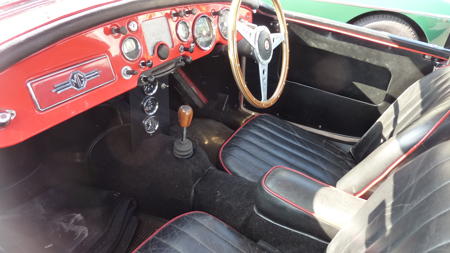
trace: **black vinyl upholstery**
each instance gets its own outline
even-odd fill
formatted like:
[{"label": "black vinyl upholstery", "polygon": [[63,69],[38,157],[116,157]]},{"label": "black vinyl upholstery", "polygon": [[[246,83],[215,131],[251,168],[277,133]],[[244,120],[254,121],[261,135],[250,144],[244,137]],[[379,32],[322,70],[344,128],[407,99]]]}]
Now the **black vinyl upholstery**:
[{"label": "black vinyl upholstery", "polygon": [[137,249],[132,252],[137,253],[167,253],[172,252],[177,253],[190,252],[201,253],[224,252],[231,253],[235,252],[239,253],[248,252],[266,252],[255,243],[251,241],[221,221],[214,217],[203,212],[191,212],[172,219],[140,245]]},{"label": "black vinyl upholstery", "polygon": [[365,202],[365,200],[354,196],[329,185],[323,183],[298,171],[285,167],[275,167],[265,174],[257,188],[255,207],[259,214],[277,223],[288,227],[328,241],[335,236],[335,234],[351,220],[352,216],[358,211]]},{"label": "black vinyl upholstery", "polygon": [[223,146],[220,154],[223,166],[233,174],[246,178],[247,180],[257,182],[272,166],[281,165],[294,168],[326,183],[335,185],[338,180],[344,175],[355,165],[349,153],[341,150],[340,148],[324,138],[306,131],[276,117],[269,115],[260,115],[250,120],[246,125],[236,132],[234,136]]},{"label": "black vinyl upholstery", "polygon": [[[344,151],[324,137],[309,132],[273,116],[262,115],[253,119],[236,132],[222,147],[220,154],[223,167],[231,173],[255,182],[266,172],[274,166],[284,166],[295,169],[323,182],[337,187],[347,192],[360,196],[370,193],[373,182],[378,182],[380,176],[385,176],[401,162],[405,162],[422,152],[427,148],[449,139],[450,125],[450,67],[437,70],[411,85],[381,116],[362,138],[352,147],[351,152]],[[414,147],[420,143],[420,148]]]},{"label": "black vinyl upholstery", "polygon": [[[450,248],[450,140],[432,148],[400,167],[379,186],[367,201],[357,207],[358,209],[349,221],[348,220],[328,245],[327,252],[331,253],[360,252],[448,252]],[[208,214],[195,212],[176,219],[165,226],[140,246],[137,251],[142,253],[155,252],[261,252],[257,245]],[[318,188],[315,193],[307,192],[312,200],[317,197]]]},{"label": "black vinyl upholstery", "polygon": [[331,242],[327,252],[449,252],[450,246],[450,142],[446,142],[435,147],[411,161],[385,180],[344,228],[340,230]]}]

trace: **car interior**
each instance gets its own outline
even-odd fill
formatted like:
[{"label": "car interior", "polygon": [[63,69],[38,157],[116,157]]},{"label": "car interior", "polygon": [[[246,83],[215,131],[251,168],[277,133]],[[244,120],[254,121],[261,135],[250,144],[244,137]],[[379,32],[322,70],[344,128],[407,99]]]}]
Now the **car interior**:
[{"label": "car interior", "polygon": [[0,44],[0,231],[0,252],[301,252],[445,252],[450,250],[450,69],[450,50],[388,34],[298,13],[284,12],[278,0],[269,5],[253,0],[187,0],[161,1],[136,0],[109,2],[76,13]]}]

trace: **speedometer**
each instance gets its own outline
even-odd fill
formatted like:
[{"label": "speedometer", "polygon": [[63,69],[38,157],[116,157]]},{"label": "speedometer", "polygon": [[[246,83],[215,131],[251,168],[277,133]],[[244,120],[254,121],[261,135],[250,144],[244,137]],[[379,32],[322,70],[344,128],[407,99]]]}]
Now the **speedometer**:
[{"label": "speedometer", "polygon": [[230,10],[228,8],[220,11],[218,23],[219,27],[219,30],[222,36],[226,39],[228,39],[228,19]]},{"label": "speedometer", "polygon": [[202,15],[196,19],[194,26],[193,32],[195,41],[199,48],[203,50],[208,50],[212,47],[215,40],[215,30],[211,18],[206,15]]}]

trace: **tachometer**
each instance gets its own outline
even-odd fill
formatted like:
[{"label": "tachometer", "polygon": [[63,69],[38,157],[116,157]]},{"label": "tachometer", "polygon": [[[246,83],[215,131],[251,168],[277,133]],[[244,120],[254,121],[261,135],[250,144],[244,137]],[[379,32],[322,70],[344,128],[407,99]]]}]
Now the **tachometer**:
[{"label": "tachometer", "polygon": [[179,21],[176,28],[178,38],[182,41],[185,42],[189,39],[190,33],[190,28],[187,22],[183,21]]},{"label": "tachometer", "polygon": [[129,37],[125,38],[122,42],[121,49],[123,55],[127,60],[132,61],[136,60],[141,54],[142,49],[138,39],[134,38],[136,37]]},{"label": "tachometer", "polygon": [[228,8],[220,11],[219,16],[218,24],[220,33],[225,39],[228,39],[228,19],[230,10]]},{"label": "tachometer", "polygon": [[202,15],[196,19],[194,26],[193,32],[195,41],[198,47],[202,49],[203,50],[208,50],[213,46],[215,39],[215,30],[213,24],[212,19],[206,15]]}]

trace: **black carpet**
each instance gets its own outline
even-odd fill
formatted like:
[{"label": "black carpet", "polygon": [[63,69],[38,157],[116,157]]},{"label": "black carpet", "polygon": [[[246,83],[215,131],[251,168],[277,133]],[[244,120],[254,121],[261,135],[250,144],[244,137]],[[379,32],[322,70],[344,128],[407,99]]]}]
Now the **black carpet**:
[{"label": "black carpet", "polygon": [[256,184],[239,177],[230,175],[224,172],[216,170],[210,170],[206,176],[199,182],[195,189],[195,197],[194,206],[195,210],[201,210],[218,217],[226,223],[241,231],[241,229],[251,214],[253,209],[255,197]]},{"label": "black carpet", "polygon": [[[232,134],[234,131],[222,123],[214,120],[208,119],[199,119],[197,118],[192,121],[192,123],[187,132],[188,137],[192,140],[206,152],[210,161],[218,168],[221,166],[219,162],[218,156],[219,150],[222,145]],[[176,136],[181,136],[182,129],[176,124],[171,127],[171,135]]]},{"label": "black carpet", "polygon": [[172,153],[173,143],[175,138],[162,134],[146,139],[134,147],[130,147],[130,127],[122,126],[110,130],[93,143],[88,156],[89,166],[99,187],[110,189],[131,195],[136,198],[142,211],[159,217],[169,218],[191,210],[192,206],[193,185],[200,179],[211,166],[207,156],[200,148],[195,149],[195,155],[188,159],[179,159],[174,157]]}]

